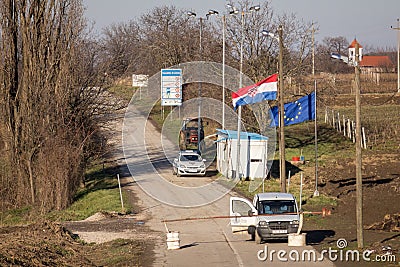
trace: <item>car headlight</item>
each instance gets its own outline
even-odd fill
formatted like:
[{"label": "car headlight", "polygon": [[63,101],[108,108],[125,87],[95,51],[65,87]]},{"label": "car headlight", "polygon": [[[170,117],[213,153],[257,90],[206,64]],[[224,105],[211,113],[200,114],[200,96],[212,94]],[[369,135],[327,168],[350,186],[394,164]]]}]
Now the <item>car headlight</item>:
[{"label": "car headlight", "polygon": [[186,168],[186,166],[182,164],[178,166],[181,168]]},{"label": "car headlight", "polygon": [[290,224],[299,224],[299,221],[297,220],[293,220],[295,221],[291,221]]},{"label": "car headlight", "polygon": [[264,221],[261,221],[260,220],[259,225],[263,227],[268,226],[268,222]]}]

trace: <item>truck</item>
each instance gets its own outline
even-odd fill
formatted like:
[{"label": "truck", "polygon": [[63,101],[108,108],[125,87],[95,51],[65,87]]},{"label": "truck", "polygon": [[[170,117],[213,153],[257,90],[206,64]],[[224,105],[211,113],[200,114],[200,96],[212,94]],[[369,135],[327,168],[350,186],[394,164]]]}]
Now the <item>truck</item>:
[{"label": "truck", "polygon": [[290,233],[300,233],[301,230],[300,215],[295,197],[291,194],[287,193],[273,192],[268,193],[260,193],[255,195],[252,202],[244,198],[236,197],[230,197],[230,213],[232,230],[233,232],[246,231],[250,234],[252,240],[259,244],[264,240],[275,239],[286,239]]},{"label": "truck", "polygon": [[[198,118],[184,118],[182,122],[182,126],[180,131],[180,135],[179,146],[181,150],[192,149],[198,149],[198,143],[202,141],[204,139],[204,135],[203,122],[201,118],[200,121],[200,126]],[[200,137],[198,136],[199,130],[199,126],[200,128]]]}]

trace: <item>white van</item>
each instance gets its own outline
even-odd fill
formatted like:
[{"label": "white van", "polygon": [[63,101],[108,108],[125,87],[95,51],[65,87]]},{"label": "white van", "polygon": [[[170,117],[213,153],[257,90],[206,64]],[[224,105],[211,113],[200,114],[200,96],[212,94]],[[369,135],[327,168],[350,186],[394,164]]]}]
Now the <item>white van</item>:
[{"label": "white van", "polygon": [[287,238],[288,234],[300,231],[299,227],[300,221],[300,216],[296,200],[292,194],[275,192],[273,193],[260,193],[255,195],[252,203],[248,200],[243,198],[235,197],[230,197],[230,211],[232,231],[234,232],[246,230],[257,243],[261,243],[262,240]]}]

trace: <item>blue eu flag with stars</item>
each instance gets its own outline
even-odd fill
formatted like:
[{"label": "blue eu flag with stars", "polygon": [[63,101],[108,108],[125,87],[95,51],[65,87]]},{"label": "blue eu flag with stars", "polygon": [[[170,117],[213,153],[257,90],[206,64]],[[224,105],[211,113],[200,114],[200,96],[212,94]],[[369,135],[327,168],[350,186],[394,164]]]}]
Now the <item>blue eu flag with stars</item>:
[{"label": "blue eu flag with stars", "polygon": [[[300,98],[294,102],[291,102],[284,104],[284,126],[301,123],[306,121],[315,120],[315,94],[314,92],[310,94]],[[278,106],[275,106],[270,110],[271,114],[271,121],[270,126],[275,127],[279,126]]]}]

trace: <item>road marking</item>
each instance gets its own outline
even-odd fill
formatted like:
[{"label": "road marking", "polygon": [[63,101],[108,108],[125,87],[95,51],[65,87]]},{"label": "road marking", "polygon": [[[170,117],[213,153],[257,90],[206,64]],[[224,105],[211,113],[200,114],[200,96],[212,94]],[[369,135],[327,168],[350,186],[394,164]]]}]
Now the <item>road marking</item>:
[{"label": "road marking", "polygon": [[244,267],[243,261],[242,260],[239,254],[235,248],[233,246],[229,240],[229,239],[225,232],[215,220],[212,221],[219,227],[219,228],[222,233],[223,233],[225,240],[235,256],[236,259],[238,263],[238,266],[243,267]]}]

